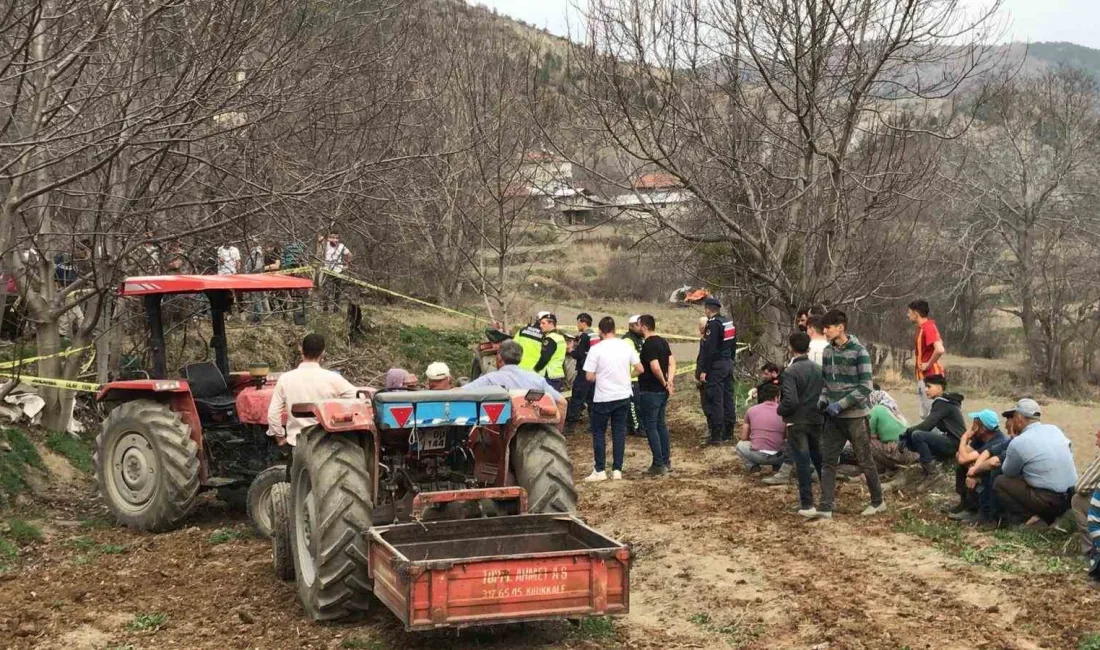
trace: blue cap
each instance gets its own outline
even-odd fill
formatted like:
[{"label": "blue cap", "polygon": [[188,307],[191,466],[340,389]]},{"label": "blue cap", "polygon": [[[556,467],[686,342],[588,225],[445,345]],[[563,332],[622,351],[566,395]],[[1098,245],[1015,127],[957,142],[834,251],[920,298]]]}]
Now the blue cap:
[{"label": "blue cap", "polygon": [[980,411],[967,414],[971,419],[980,421],[983,426],[989,430],[996,430],[999,426],[999,420],[997,415],[992,409],[985,409]]}]

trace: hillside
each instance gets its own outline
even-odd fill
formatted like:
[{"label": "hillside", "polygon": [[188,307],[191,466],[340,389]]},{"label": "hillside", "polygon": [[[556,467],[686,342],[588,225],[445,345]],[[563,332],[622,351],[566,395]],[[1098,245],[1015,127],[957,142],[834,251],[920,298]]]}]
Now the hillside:
[{"label": "hillside", "polygon": [[1066,42],[1040,42],[1028,44],[1016,43],[1005,46],[1009,54],[1009,60],[1018,61],[1025,57],[1022,72],[1026,74],[1040,71],[1060,65],[1066,65],[1087,71],[1096,76],[1100,76],[1100,50]]}]

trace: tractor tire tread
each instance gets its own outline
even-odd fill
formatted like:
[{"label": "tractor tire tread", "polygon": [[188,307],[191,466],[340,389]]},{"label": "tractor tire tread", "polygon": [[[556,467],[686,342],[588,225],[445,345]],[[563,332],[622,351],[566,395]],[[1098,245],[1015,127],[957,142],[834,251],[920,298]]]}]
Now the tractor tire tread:
[{"label": "tractor tire tread", "polygon": [[528,510],[533,513],[550,512],[574,513],[577,506],[577,494],[573,480],[573,465],[569,458],[564,435],[548,425],[524,425],[516,432],[512,464],[518,484],[528,491]]},{"label": "tractor tire tread", "polygon": [[[161,532],[173,529],[188,515],[195,502],[199,489],[200,464],[197,445],[191,438],[191,431],[178,414],[165,405],[151,400],[135,400],[121,404],[110,412],[97,436],[94,460],[99,491],[111,512],[120,523],[134,529],[151,532]],[[163,482],[152,497],[156,500],[145,513],[128,513],[121,511],[111,498],[106,483],[110,478],[111,467],[106,467],[106,449],[111,437],[129,430],[143,434],[154,446],[163,469]]]}]

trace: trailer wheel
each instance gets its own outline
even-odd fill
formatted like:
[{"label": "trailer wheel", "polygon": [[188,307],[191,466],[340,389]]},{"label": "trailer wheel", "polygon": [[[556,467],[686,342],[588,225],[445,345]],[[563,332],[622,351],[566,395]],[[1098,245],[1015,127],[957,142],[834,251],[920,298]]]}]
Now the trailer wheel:
[{"label": "trailer wheel", "polygon": [[528,492],[528,510],[533,513],[550,512],[575,512],[577,503],[577,495],[573,481],[573,466],[568,456],[565,438],[555,428],[542,424],[529,424],[521,427],[514,438],[512,453],[512,465],[518,485]]},{"label": "trailer wheel", "polygon": [[294,579],[295,573],[292,553],[293,533],[290,515],[290,485],[284,482],[280,482],[270,487],[269,494],[272,530],[271,535],[273,551],[273,562],[275,574],[280,580],[289,581]]},{"label": "trailer wheel", "polygon": [[313,621],[332,621],[347,618],[368,609],[371,589],[367,563],[367,543],[363,534],[372,524],[371,482],[365,453],[355,434],[327,433],[318,426],[299,436],[292,464],[291,494],[293,533],[293,558],[300,602]]},{"label": "trailer wheel", "polygon": [[141,531],[162,532],[176,527],[190,512],[198,492],[200,466],[197,446],[191,438],[190,428],[167,405],[148,400],[124,402],[112,410],[96,440],[95,463],[99,492],[111,512],[121,524]]},{"label": "trailer wheel", "polygon": [[257,533],[262,537],[272,536],[273,522],[271,511],[271,491],[275,486],[285,483],[287,478],[286,465],[279,464],[268,468],[258,473],[249,486],[247,494],[246,507],[247,513]]}]

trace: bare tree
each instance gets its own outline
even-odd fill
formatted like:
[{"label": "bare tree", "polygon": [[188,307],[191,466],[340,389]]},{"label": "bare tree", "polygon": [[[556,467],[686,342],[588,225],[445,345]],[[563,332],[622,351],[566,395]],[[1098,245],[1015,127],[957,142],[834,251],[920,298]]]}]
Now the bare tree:
[{"label": "bare tree", "polygon": [[827,301],[858,306],[892,294],[906,281],[907,266],[896,262],[907,257],[916,263],[914,229],[935,174],[941,143],[966,129],[947,98],[987,66],[985,49],[960,43],[986,41],[991,13],[968,19],[959,0],[627,0],[595,0],[589,4],[587,42],[574,56],[582,79],[579,91],[590,121],[608,144],[626,153],[622,187],[643,171],[657,170],[672,175],[693,198],[692,210],[650,210],[655,223],[690,242],[725,245],[735,274],[725,279],[731,294],[747,297],[766,322],[765,341],[776,348],[797,307]]},{"label": "bare tree", "polygon": [[1100,303],[1100,293],[1094,280],[1100,258],[1100,217],[1095,208],[1097,182],[1100,178],[1100,87],[1094,77],[1079,70],[1061,67],[1036,77],[1013,80],[998,91],[982,110],[983,123],[971,131],[955,162],[959,188],[971,202],[959,222],[970,236],[955,239],[970,249],[984,246],[983,283],[988,291],[1010,298],[1000,309],[1018,317],[1034,376],[1057,390],[1068,378],[1072,369],[1084,370],[1092,361],[1077,365],[1072,360],[1095,356],[1091,349],[1080,349],[1077,355],[1068,354],[1085,339],[1094,337]]}]

